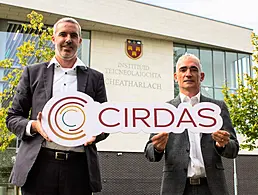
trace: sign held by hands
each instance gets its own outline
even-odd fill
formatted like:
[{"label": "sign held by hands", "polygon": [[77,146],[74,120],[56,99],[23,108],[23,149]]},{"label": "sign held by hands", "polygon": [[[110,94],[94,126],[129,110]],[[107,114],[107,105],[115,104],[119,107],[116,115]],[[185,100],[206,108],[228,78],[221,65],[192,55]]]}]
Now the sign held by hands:
[{"label": "sign held by hands", "polygon": [[194,132],[209,133],[215,132],[221,128],[223,122],[221,116],[220,117],[221,110],[219,106],[215,104],[207,102],[203,102],[192,106],[188,103],[181,103],[177,108],[169,103],[157,104],[131,103],[111,103],[107,102],[102,104],[93,101],[92,97],[80,92],[76,92],[74,93],[68,93],[53,97],[48,101],[43,110],[42,115],[42,126],[51,140],[61,145],[68,146],[77,146],[83,144],[93,136],[99,135],[103,132],[108,133],[115,133],[119,132],[128,133],[137,133],[141,131],[148,133],[155,133],[166,132],[181,133],[186,129]]}]

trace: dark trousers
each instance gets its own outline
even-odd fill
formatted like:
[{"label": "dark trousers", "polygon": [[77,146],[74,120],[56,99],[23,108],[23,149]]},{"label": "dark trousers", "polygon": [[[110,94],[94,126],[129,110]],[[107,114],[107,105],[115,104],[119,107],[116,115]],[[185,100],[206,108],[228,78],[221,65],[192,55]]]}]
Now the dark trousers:
[{"label": "dark trousers", "polygon": [[185,188],[184,193],[183,195],[212,195],[210,191],[208,185],[207,180],[206,178],[201,180],[200,184],[196,185],[194,185],[190,184],[190,182],[188,178],[186,184]]},{"label": "dark trousers", "polygon": [[68,154],[60,153],[56,153],[54,150],[42,148],[37,158],[37,159],[28,175],[25,185],[21,189],[23,195],[92,195],[89,185],[89,178],[87,162],[87,158],[85,153],[79,153],[71,152]]}]

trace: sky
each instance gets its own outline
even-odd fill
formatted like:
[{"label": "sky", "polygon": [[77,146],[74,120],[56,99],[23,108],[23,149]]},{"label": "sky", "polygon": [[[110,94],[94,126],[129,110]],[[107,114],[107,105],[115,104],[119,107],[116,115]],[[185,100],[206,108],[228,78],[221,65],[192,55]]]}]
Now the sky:
[{"label": "sky", "polygon": [[159,6],[192,14],[212,19],[232,24],[248,28],[253,30],[258,35],[258,0],[136,0],[138,1]]}]

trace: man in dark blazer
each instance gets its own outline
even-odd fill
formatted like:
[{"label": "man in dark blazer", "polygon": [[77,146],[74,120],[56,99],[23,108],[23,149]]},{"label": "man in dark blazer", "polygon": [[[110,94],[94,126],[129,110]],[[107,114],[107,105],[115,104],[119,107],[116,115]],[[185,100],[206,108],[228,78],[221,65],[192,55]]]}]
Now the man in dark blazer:
[{"label": "man in dark blazer", "polygon": [[165,154],[165,164],[163,170],[163,176],[161,190],[161,195],[229,195],[226,183],[222,161],[221,157],[232,158],[236,158],[239,150],[239,144],[236,137],[236,134],[232,125],[228,110],[224,102],[212,99],[201,95],[200,90],[200,84],[204,78],[204,74],[201,70],[201,65],[199,59],[195,56],[191,54],[185,54],[179,58],[176,67],[176,71],[174,75],[175,80],[178,82],[180,93],[176,98],[168,102],[176,107],[182,102],[188,102],[193,105],[199,102],[210,102],[218,105],[221,109],[221,116],[223,120],[223,125],[221,129],[211,134],[199,133],[194,133],[186,129],[183,133],[179,134],[171,133],[167,133],[151,134],[150,139],[147,143],[145,149],[145,155],[148,160],[152,162],[160,161]]},{"label": "man in dark blazer", "polygon": [[32,65],[25,67],[21,78],[17,88],[17,92],[14,97],[12,106],[9,110],[6,122],[10,131],[14,133],[21,142],[14,166],[10,177],[11,183],[22,187],[22,195],[90,195],[101,190],[101,181],[96,143],[106,138],[108,134],[103,133],[97,136],[91,138],[88,142],[81,146],[75,147],[66,147],[58,145],[50,140],[41,125],[42,110],[44,106],[52,96],[64,92],[80,91],[90,96],[96,101],[102,103],[107,101],[106,92],[104,82],[103,74],[86,66],[77,56],[77,51],[82,41],[81,34],[81,28],[78,22],[71,18],[61,18],[54,26],[54,30],[52,40],[55,46],[55,57],[49,62]]}]

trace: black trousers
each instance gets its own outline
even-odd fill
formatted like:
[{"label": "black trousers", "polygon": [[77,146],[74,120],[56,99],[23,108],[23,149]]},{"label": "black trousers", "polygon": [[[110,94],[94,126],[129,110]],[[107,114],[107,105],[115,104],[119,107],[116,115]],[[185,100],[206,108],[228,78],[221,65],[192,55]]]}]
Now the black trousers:
[{"label": "black trousers", "polygon": [[188,178],[186,184],[185,188],[184,193],[183,195],[211,195],[211,194],[210,190],[208,186],[207,179],[205,178],[206,179],[202,179],[199,185],[194,185],[190,184],[190,182]]},{"label": "black trousers", "polygon": [[87,162],[87,158],[85,153],[77,153],[73,152],[65,153],[58,153],[50,149],[42,148],[31,170],[28,175],[25,185],[21,189],[23,195],[92,195],[89,185],[89,178]]}]

